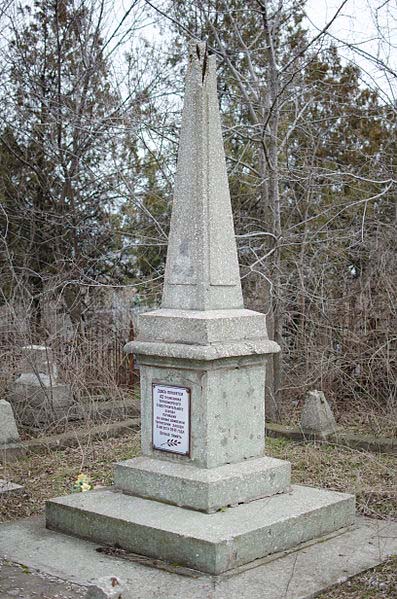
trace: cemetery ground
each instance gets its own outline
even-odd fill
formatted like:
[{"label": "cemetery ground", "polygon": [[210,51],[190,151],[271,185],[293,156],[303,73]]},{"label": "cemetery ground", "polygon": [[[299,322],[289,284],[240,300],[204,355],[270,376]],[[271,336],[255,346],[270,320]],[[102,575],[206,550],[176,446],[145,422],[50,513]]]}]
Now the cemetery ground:
[{"label": "cemetery ground", "polygon": [[[94,487],[111,485],[112,481],[112,463],[138,455],[140,444],[139,432],[135,431],[115,438],[103,438],[82,443],[75,447],[30,453],[14,462],[3,464],[0,471],[0,477],[25,485],[25,494],[0,500],[0,518],[2,522],[43,514],[46,499],[71,493],[80,473],[84,473]],[[357,510],[360,515],[376,519],[397,518],[396,455],[376,454],[333,445],[312,443],[298,443],[285,439],[266,439],[266,454],[292,462],[293,482],[353,493],[357,496]],[[391,556],[387,562],[323,593],[320,599],[397,599],[397,556]],[[41,588],[33,572],[24,571],[22,566],[7,564],[3,567],[5,577],[12,567],[20,588],[45,589],[44,597],[82,597],[80,590],[62,586],[61,582],[43,579]],[[1,591],[0,597],[11,597]]]}]

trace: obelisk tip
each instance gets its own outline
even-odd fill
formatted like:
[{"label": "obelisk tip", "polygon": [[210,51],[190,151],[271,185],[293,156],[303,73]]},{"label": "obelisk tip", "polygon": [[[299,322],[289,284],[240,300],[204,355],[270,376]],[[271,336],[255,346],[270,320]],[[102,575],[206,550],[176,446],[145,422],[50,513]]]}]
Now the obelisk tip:
[{"label": "obelisk tip", "polygon": [[189,42],[189,62],[192,69],[197,68],[201,73],[201,81],[204,82],[209,72],[215,73],[216,67],[216,57],[209,55],[208,50],[208,46],[206,42],[199,42],[197,40]]}]

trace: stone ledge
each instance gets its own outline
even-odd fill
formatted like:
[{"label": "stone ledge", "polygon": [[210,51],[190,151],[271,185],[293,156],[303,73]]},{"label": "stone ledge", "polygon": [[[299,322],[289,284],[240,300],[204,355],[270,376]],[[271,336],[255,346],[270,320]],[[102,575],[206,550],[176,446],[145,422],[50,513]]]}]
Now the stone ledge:
[{"label": "stone ledge", "polygon": [[191,310],[161,309],[139,315],[139,334],[138,341],[153,342],[180,343],[207,345],[215,343],[259,339],[267,339],[266,320],[265,315],[249,310],[242,309],[214,310],[201,311]]},{"label": "stone ledge", "polygon": [[191,465],[165,461],[146,457],[139,457],[116,464],[114,468],[114,479],[116,487],[126,493],[140,497],[168,503],[209,513],[213,513],[223,507],[237,505],[288,491],[290,487],[290,473],[291,467],[289,462],[267,457],[263,457],[209,469],[198,468]]},{"label": "stone ledge", "polygon": [[397,438],[392,438],[380,437],[373,435],[362,435],[340,430],[335,433],[325,434],[312,433],[305,431],[297,427],[290,427],[274,423],[266,423],[266,436],[276,438],[286,438],[294,441],[303,442],[314,441],[339,446],[346,446],[352,449],[397,455]]},{"label": "stone ledge", "polygon": [[150,342],[140,341],[128,342],[123,348],[126,353],[134,353],[141,355],[170,358],[205,361],[212,361],[230,357],[259,356],[280,352],[280,347],[276,342],[265,339],[260,340],[252,340],[239,342],[217,343],[210,345],[193,345],[182,343]]},{"label": "stone ledge", "polygon": [[107,545],[115,545],[132,552],[176,563],[213,574],[219,574],[268,555],[289,549],[305,542],[354,524],[355,518],[355,501],[352,495],[299,486],[294,486],[291,493],[260,500],[212,514],[207,514],[126,495],[107,489],[82,493],[59,498],[48,501],[46,507],[46,528]]},{"label": "stone ledge", "polygon": [[33,453],[38,453],[50,450],[79,445],[82,441],[86,441],[88,437],[92,440],[102,437],[116,437],[132,430],[137,430],[140,424],[140,418],[136,417],[113,423],[102,425],[92,425],[56,435],[43,436],[38,438],[22,442],[18,444],[0,445],[0,462],[7,462],[16,460],[20,457],[26,456],[26,452]]}]

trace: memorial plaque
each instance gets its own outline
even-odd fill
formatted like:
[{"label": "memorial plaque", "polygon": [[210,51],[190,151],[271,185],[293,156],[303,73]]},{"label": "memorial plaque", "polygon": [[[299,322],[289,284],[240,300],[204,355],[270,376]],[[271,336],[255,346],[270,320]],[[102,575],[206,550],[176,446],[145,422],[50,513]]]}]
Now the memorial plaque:
[{"label": "memorial plaque", "polygon": [[152,386],[153,410],[153,448],[159,450],[185,455],[190,454],[190,389],[185,387],[171,386],[154,383]]}]

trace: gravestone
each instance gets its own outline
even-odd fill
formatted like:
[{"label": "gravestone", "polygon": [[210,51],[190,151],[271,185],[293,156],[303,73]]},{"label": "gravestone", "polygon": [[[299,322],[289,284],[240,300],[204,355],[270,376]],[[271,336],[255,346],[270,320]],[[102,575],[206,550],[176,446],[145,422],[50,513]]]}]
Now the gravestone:
[{"label": "gravestone", "polygon": [[353,524],[355,511],[354,496],[301,486],[290,486],[290,463],[264,455],[264,383],[266,359],[280,348],[267,337],[265,315],[244,309],[217,98],[215,57],[206,55],[204,44],[193,44],[190,49],[174,197],[161,309],[140,315],[138,338],[127,346],[127,351],[138,354],[141,374],[142,456],[114,465],[114,487],[51,500],[47,503],[46,520],[48,528],[158,559],[166,560],[213,574],[218,574],[275,552],[283,551]]},{"label": "gravestone", "polygon": [[[20,436],[16,424],[12,407],[10,403],[4,400],[0,400],[0,462],[6,462],[14,461],[17,457],[25,454],[25,450],[20,440]],[[5,492],[9,489],[7,485],[0,492]],[[1,479],[0,481],[0,488],[1,486]]]},{"label": "gravestone", "polygon": [[13,496],[22,494],[24,490],[24,486],[0,478],[0,502],[3,496]]},{"label": "gravestone", "polygon": [[0,400],[0,449],[1,449],[10,444],[19,443],[20,439],[15,420],[11,404],[4,400]]},{"label": "gravestone", "polygon": [[314,391],[308,391],[305,397],[304,404],[302,411],[300,424],[301,428],[304,433],[325,436],[335,433],[337,429],[335,418],[332,412],[331,408],[322,391],[312,390]]},{"label": "gravestone", "polygon": [[8,398],[12,404],[18,423],[33,426],[55,421],[68,417],[73,401],[71,390],[69,385],[61,383],[58,379],[58,370],[49,347],[37,345],[30,345],[22,348],[22,362],[19,369],[21,373],[9,387],[8,392]]}]

